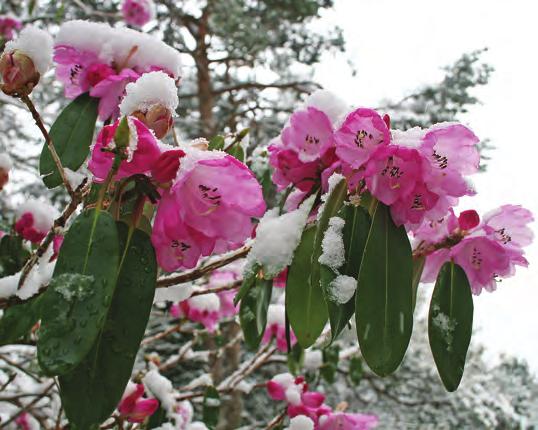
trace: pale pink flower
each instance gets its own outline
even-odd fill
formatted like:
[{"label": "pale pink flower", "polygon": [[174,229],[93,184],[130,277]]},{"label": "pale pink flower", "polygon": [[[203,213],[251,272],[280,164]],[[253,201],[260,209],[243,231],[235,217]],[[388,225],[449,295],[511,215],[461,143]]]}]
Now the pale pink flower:
[{"label": "pale pink flower", "polygon": [[124,0],[121,6],[121,9],[124,20],[127,24],[138,27],[143,27],[147,23],[154,18],[154,10],[155,6],[152,0]]},{"label": "pale pink flower", "polygon": [[318,428],[320,430],[334,430],[338,429],[343,430],[369,430],[375,428],[379,421],[378,417],[374,415],[338,412],[334,412],[320,418],[319,422],[320,424]]},{"label": "pale pink flower", "polygon": [[519,249],[529,245],[533,239],[533,233],[528,224],[534,220],[532,213],[528,210],[518,205],[503,205],[497,209],[489,212],[484,215],[483,224],[483,228],[487,234],[493,237],[505,246]]},{"label": "pale pink flower", "polygon": [[261,188],[254,175],[245,165],[233,157],[220,152],[202,151],[191,147],[181,161],[177,176],[170,190],[164,193],[157,209],[157,214],[152,235],[152,240],[157,252],[158,261],[165,270],[171,271],[181,267],[192,268],[196,263],[200,255],[207,256],[214,252],[222,252],[239,247],[252,233],[252,218],[262,216],[266,209]]},{"label": "pale pink flower", "polygon": [[[142,122],[135,118],[129,116],[128,120],[129,124],[130,138],[129,147],[127,148],[128,158],[122,161],[114,179],[117,180],[137,174],[150,174],[154,164],[159,158],[161,154],[157,141],[152,133]],[[91,157],[87,167],[93,173],[95,182],[103,182],[106,178],[112,166],[115,155],[110,150],[115,148],[114,137],[115,133],[120,121],[120,119],[113,124],[103,127],[97,137],[96,142],[92,150]]]},{"label": "pale pink flower", "polygon": [[177,318],[184,317],[191,321],[200,323],[210,332],[214,332],[221,318],[219,297],[213,293],[209,293],[207,294],[195,296],[181,302],[177,305],[174,305],[171,310],[172,315]]},{"label": "pale pink flower", "polygon": [[22,23],[17,19],[12,17],[6,16],[0,16],[0,38],[5,42],[13,39],[14,35],[14,31],[22,28]]},{"label": "pale pink flower", "polygon": [[143,398],[145,389],[143,384],[134,384],[129,381],[124,394],[118,406],[118,411],[121,417],[131,423],[142,423],[158,409],[159,405],[159,401],[156,399],[147,399]]},{"label": "pale pink flower", "polygon": [[125,94],[125,88],[128,83],[136,81],[140,75],[140,74],[129,68],[125,68],[117,74],[111,74],[107,76],[90,89],[90,96],[100,98],[98,110],[100,119],[104,121],[109,118],[116,119],[119,115],[120,110],[119,105]]},{"label": "pale pink flower", "polygon": [[[271,304],[268,309],[267,316],[267,322],[265,331],[262,340],[263,344],[269,343],[274,338],[276,342],[276,346],[280,351],[285,352],[288,350],[287,345],[285,325],[285,309],[284,305],[278,304]],[[290,342],[292,347],[296,342],[296,337],[290,328]]]},{"label": "pale pink flower", "polygon": [[[207,286],[208,289],[212,289],[231,285],[232,284],[240,279],[240,273],[230,269],[224,269],[222,270],[217,270],[211,273]],[[221,291],[217,293],[220,303],[220,313],[221,317],[231,317],[237,314],[239,310],[239,306],[234,305],[234,298],[238,288]]]},{"label": "pale pink flower", "polygon": [[359,108],[349,114],[342,125],[335,133],[336,147],[336,153],[342,162],[353,170],[357,170],[363,166],[367,162],[374,151],[380,146],[387,146],[390,142],[390,132],[386,123],[383,119],[375,110],[364,108]]}]

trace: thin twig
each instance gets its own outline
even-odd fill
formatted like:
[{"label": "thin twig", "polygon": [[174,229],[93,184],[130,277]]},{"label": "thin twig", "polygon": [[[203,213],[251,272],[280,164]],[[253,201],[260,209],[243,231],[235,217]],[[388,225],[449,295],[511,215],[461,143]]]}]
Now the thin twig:
[{"label": "thin twig", "polygon": [[27,405],[20,410],[6,421],[0,424],[0,429],[2,428],[6,428],[9,424],[17,419],[20,415],[29,410],[36,404],[44,397],[45,397],[50,390],[54,387],[55,383],[53,381],[43,392],[42,394]]},{"label": "thin twig", "polygon": [[69,195],[73,196],[74,194],[73,190],[66,176],[66,174],[61,161],[57,153],[53,143],[47,130],[35,106],[31,100],[28,95],[21,95],[20,98],[26,105],[30,111],[35,122],[45,139],[48,148],[50,152],[54,162]]},{"label": "thin twig", "polygon": [[265,430],[270,430],[275,428],[283,421],[286,416],[287,412],[288,411],[284,410],[277,416],[271,420],[265,428]]}]

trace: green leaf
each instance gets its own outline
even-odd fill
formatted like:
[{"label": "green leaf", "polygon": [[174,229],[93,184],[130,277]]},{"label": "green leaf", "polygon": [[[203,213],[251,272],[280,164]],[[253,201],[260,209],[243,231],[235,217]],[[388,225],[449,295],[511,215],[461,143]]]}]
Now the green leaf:
[{"label": "green leaf", "polygon": [[0,240],[0,278],[13,275],[20,271],[23,267],[30,255],[29,251],[24,248],[22,238],[18,236],[5,235]]},{"label": "green leaf", "polygon": [[267,313],[270,302],[272,291],[272,280],[268,280],[256,278],[255,283],[244,296],[241,301],[239,313],[240,322],[243,332],[246,345],[251,349],[256,349],[259,345],[265,330],[267,319]]},{"label": "green leaf", "polygon": [[118,236],[115,222],[108,213],[91,210],[82,213],[76,219],[66,235],[56,264],[53,279],[44,295],[42,321],[38,343],[38,360],[43,371],[49,375],[58,375],[66,373],[78,365],[89,352],[104,324],[115,286],[119,259]]},{"label": "green leaf", "polygon": [[37,296],[24,303],[12,306],[5,310],[0,320],[0,345],[4,345],[14,343],[28,334],[30,330],[40,318],[42,296]]},{"label": "green leaf", "polygon": [[217,135],[210,139],[208,147],[209,150],[221,150],[224,148],[225,142],[224,136],[218,135]]},{"label": "green leaf", "polygon": [[244,163],[245,161],[245,152],[242,146],[238,143],[233,145],[225,151],[229,154],[234,157],[238,160]]},{"label": "green leaf", "polygon": [[358,278],[358,285],[356,295],[356,318],[357,334],[363,358],[372,370],[380,376],[385,376],[395,371],[403,359],[409,343],[413,325],[412,290],[412,252],[408,237],[404,226],[396,227],[392,220],[389,207],[377,202],[373,207],[372,222],[366,244]]},{"label": "green leaf", "polygon": [[425,265],[426,258],[424,256],[420,256],[413,260],[413,276],[412,280],[413,298],[413,310],[415,309],[418,289],[422,275]]},{"label": "green leaf", "polygon": [[114,143],[116,148],[120,150],[123,149],[124,151],[128,147],[130,139],[130,131],[128,123],[126,116],[122,117],[116,130],[114,136]]},{"label": "green leaf", "polygon": [[[50,137],[63,166],[75,171],[82,165],[88,156],[93,137],[97,117],[98,99],[91,97],[86,93],[79,96],[74,100],[62,111],[53,124],[50,130]],[[48,188],[53,188],[61,184],[62,180],[46,144],[45,144],[41,153],[39,165],[40,174],[43,178],[43,181]]]},{"label": "green leaf", "polygon": [[286,310],[290,324],[301,346],[306,349],[313,344],[321,333],[328,318],[327,307],[319,281],[313,284],[309,275],[312,270],[312,259],[316,227],[307,227],[303,232],[300,243],[295,251],[292,263],[289,268],[286,289]]},{"label": "green leaf", "polygon": [[339,356],[340,348],[337,346],[332,346],[323,350],[323,364],[320,369],[320,373],[323,378],[329,383],[334,383],[339,360]]},{"label": "green leaf", "polygon": [[363,377],[363,366],[362,361],[359,357],[353,356],[349,361],[349,376],[352,383],[356,385],[359,385]]},{"label": "green leaf", "polygon": [[[345,224],[342,233],[345,251],[345,264],[339,270],[340,274],[357,279],[370,225],[370,218],[367,211],[361,206],[353,206],[349,205],[343,207],[340,211],[338,215],[345,220]],[[341,304],[333,300],[332,296],[329,291],[330,285],[337,275],[333,270],[321,264],[321,282],[328,308],[331,327],[331,341],[335,340],[346,326],[353,315],[355,311],[355,294],[346,304]]]},{"label": "green leaf", "polygon": [[446,389],[451,392],[457,389],[463,375],[467,352],[472,335],[473,313],[473,301],[469,281],[463,269],[458,265],[452,262],[447,262],[442,267],[437,278],[430,305],[428,320],[428,327],[429,341],[435,363],[442,381]]},{"label": "green leaf", "polygon": [[304,360],[304,350],[297,342],[287,354],[287,362],[289,371],[294,375],[299,374],[302,369],[303,364]]},{"label": "green leaf", "polygon": [[161,407],[159,407],[156,412],[152,415],[150,417],[147,424],[147,429],[153,429],[159,427],[161,427],[163,423],[167,421],[167,414],[166,410]]},{"label": "green leaf", "polygon": [[259,267],[258,265],[254,265],[248,272],[247,276],[244,276],[242,284],[234,298],[234,305],[236,305],[240,302],[256,283],[257,277],[258,277]]},{"label": "green leaf", "polygon": [[111,414],[118,404],[130,378],[136,355],[143,337],[151,309],[156,285],[157,269],[155,253],[148,235],[140,230],[129,230],[125,224],[117,223],[121,247],[123,251],[122,262],[116,287],[103,329],[89,353],[82,363],[73,370],[59,378],[62,399],[65,412],[71,424],[75,424],[78,429],[88,428],[103,421]]},{"label": "green leaf", "polygon": [[203,421],[210,430],[215,429],[218,423],[220,406],[221,402],[219,393],[215,387],[210,386],[206,388],[204,397],[203,402]]}]

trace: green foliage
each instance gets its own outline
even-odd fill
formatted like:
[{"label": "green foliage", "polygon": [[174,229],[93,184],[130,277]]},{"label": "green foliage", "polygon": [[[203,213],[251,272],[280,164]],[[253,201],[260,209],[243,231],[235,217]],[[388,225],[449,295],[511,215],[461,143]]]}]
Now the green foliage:
[{"label": "green foliage", "polygon": [[148,235],[140,230],[131,230],[123,223],[117,223],[121,248],[123,252],[116,286],[104,326],[90,352],[76,368],[60,377],[60,389],[65,412],[71,424],[76,425],[77,429],[85,429],[102,422],[111,414],[119,402],[129,380],[137,353],[149,318],[156,284],[157,268],[155,253]]},{"label": "green foliage", "polygon": [[5,345],[14,343],[28,334],[30,330],[36,323],[40,317],[41,309],[42,296],[37,296],[22,304],[12,306],[5,310],[0,320],[0,345]]},{"label": "green foliage", "polygon": [[473,303],[470,284],[464,271],[461,267],[453,262],[447,262],[442,267],[437,278],[430,305],[428,320],[428,330],[430,346],[441,380],[448,391],[455,391],[459,386],[464,370],[467,352],[472,334],[473,312]]},{"label": "green foliage", "polygon": [[362,380],[364,372],[363,367],[362,360],[358,357],[355,356],[350,358],[349,363],[349,377],[351,381],[355,386],[359,385]]},{"label": "green foliage", "polygon": [[413,300],[413,310],[415,309],[418,289],[424,268],[426,260],[425,256],[420,256],[413,259],[413,273],[412,278]]},{"label": "green foliage", "polygon": [[358,278],[358,285],[356,295],[356,316],[357,334],[363,357],[371,369],[380,376],[385,376],[395,371],[403,359],[410,340],[413,325],[412,290],[412,252],[405,226],[396,227],[392,220],[389,207],[378,202],[374,207],[371,226],[365,248]]},{"label": "green foliage", "polygon": [[5,235],[0,240],[0,277],[4,277],[13,275],[21,270],[29,256],[29,252],[24,248],[22,238],[18,236]]},{"label": "green foliage", "polygon": [[[63,166],[75,171],[83,164],[89,153],[90,147],[93,137],[97,116],[98,99],[92,98],[86,93],[79,96],[64,109],[57,118],[50,130],[50,137]],[[42,149],[39,166],[40,173],[45,184],[49,188],[53,188],[59,186],[62,182],[60,175],[53,160],[46,143]]]},{"label": "green foliage", "polygon": [[66,235],[56,265],[53,278],[43,298],[42,326],[38,343],[38,358],[41,368],[46,374],[55,375],[65,374],[77,366],[89,352],[104,324],[115,286],[119,259],[118,236],[115,223],[108,213],[91,210],[84,212],[78,216]]},{"label": "green foliage", "polygon": [[323,364],[319,371],[321,375],[327,382],[331,384],[335,382],[335,376],[338,368],[340,348],[337,346],[332,346],[323,350]]},{"label": "green foliage", "polygon": [[239,314],[240,323],[242,328],[246,345],[252,349],[256,349],[259,345],[264,333],[267,321],[267,313],[271,298],[272,290],[272,280],[259,279],[256,275],[254,281],[241,299]]},{"label": "green foliage", "polygon": [[319,280],[316,284],[312,282],[312,277],[307,275],[312,272],[312,265],[316,227],[307,227],[303,232],[300,243],[295,251],[292,263],[289,268],[286,287],[286,310],[290,324],[301,346],[306,349],[313,344],[321,333],[328,318],[327,308]]},{"label": "green foliage", "polygon": [[203,421],[210,430],[214,430],[218,423],[219,414],[220,406],[220,397],[219,393],[215,387],[210,386],[206,388],[203,403]]}]

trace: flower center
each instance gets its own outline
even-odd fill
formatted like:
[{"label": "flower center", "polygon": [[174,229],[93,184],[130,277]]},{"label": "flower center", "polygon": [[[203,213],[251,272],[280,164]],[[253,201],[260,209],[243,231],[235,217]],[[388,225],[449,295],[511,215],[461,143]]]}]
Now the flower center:
[{"label": "flower center", "polygon": [[360,148],[364,148],[365,144],[365,140],[367,137],[371,140],[373,139],[373,135],[365,130],[358,130],[356,134],[354,142]]},{"label": "flower center", "polygon": [[448,159],[447,157],[440,154],[438,154],[434,149],[432,156],[435,161],[436,162],[440,169],[444,169],[448,167]]},{"label": "flower center", "polygon": [[217,187],[211,188],[200,183],[199,188],[199,189],[201,193],[202,199],[211,205],[217,207],[220,205],[222,196],[218,193],[218,189]]},{"label": "flower center", "polygon": [[473,250],[471,257],[471,265],[477,270],[479,270],[481,266],[482,261],[481,252],[475,247]]},{"label": "flower center", "polygon": [[184,242],[180,242],[176,240],[172,240],[171,243],[171,247],[174,248],[180,248],[181,251],[184,252],[190,249],[191,247],[191,246]]},{"label": "flower center", "polygon": [[500,236],[500,240],[504,243],[502,244],[506,244],[512,241],[512,240],[511,236],[507,233],[505,228],[501,228],[501,229],[494,231]]},{"label": "flower center", "polygon": [[317,145],[320,143],[320,139],[314,136],[307,134],[305,138],[305,143],[308,145]]},{"label": "flower center", "polygon": [[424,204],[423,203],[423,198],[422,194],[418,193],[420,194],[415,194],[413,200],[411,207],[411,209],[416,210],[424,210],[425,208]]}]

